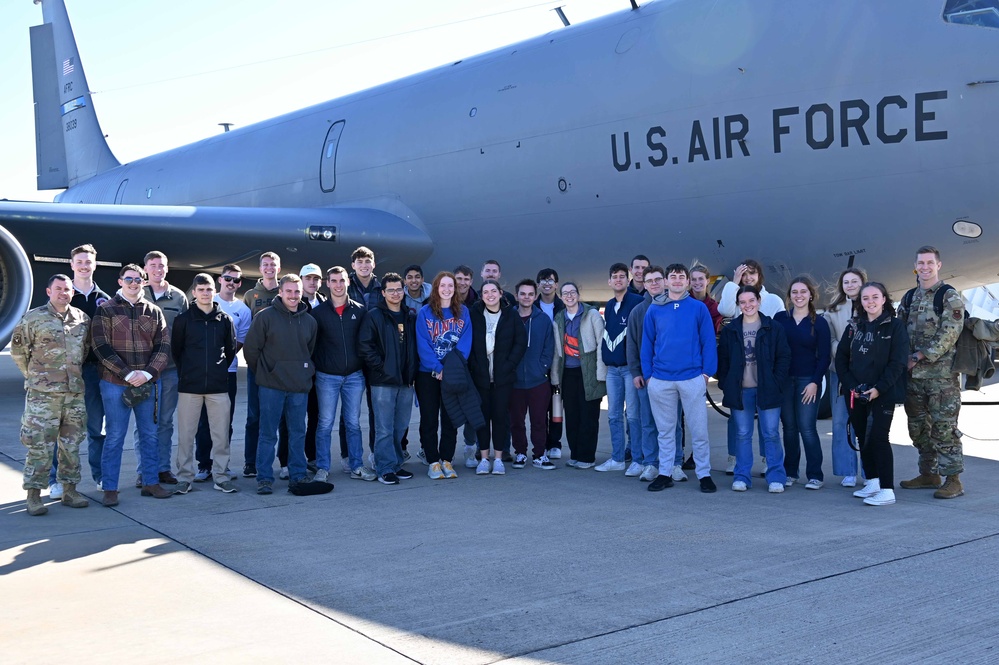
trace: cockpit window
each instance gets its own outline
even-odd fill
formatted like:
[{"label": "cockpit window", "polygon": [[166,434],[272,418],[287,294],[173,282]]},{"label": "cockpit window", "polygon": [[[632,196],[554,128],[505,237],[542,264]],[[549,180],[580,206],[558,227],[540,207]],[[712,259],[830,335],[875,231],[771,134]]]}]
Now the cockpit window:
[{"label": "cockpit window", "polygon": [[999,0],[948,0],[944,9],[943,16],[944,20],[952,23],[999,29]]}]

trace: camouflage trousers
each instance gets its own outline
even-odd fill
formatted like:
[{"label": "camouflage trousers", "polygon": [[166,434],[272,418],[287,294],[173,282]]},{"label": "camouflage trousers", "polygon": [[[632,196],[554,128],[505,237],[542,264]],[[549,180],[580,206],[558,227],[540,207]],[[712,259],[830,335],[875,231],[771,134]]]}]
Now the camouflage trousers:
[{"label": "camouflage trousers", "polygon": [[964,468],[961,435],[957,423],[961,403],[959,375],[948,378],[927,378],[923,379],[909,378],[904,406],[908,421],[909,436],[919,452],[918,468],[921,474],[938,474],[946,476],[962,473]]},{"label": "camouflage trousers", "polygon": [[58,446],[58,465],[57,480],[61,483],[78,483],[81,478],[79,447],[86,435],[87,418],[84,393],[48,392],[27,390],[24,411],[21,422],[21,441],[27,449],[23,478],[23,489],[47,489],[52,462],[54,446]]}]

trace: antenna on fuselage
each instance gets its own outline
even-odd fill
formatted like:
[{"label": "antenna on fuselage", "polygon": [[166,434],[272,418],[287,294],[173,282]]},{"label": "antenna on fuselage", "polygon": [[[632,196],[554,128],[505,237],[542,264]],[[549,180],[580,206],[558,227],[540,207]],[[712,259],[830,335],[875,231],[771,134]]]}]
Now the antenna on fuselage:
[{"label": "antenna on fuselage", "polygon": [[220,123],[217,123],[224,128],[224,132],[228,132],[230,131],[230,127],[234,125],[234,123],[224,122]]},{"label": "antenna on fuselage", "polygon": [[553,9],[557,14],[565,27],[569,27],[570,23],[563,10],[562,6],[557,7]]},{"label": "antenna on fuselage", "polygon": [[630,0],[630,3],[633,10],[637,10],[639,7],[637,0]]}]

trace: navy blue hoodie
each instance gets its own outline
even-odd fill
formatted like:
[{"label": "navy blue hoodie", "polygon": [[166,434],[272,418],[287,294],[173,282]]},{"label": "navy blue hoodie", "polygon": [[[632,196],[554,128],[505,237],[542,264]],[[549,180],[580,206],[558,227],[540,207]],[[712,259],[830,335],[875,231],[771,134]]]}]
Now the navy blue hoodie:
[{"label": "navy blue hoodie", "polygon": [[[555,349],[555,334],[552,320],[539,308],[533,307],[528,321],[524,322],[527,338],[527,348],[516,370],[515,389],[529,389],[548,382]],[[513,313],[523,321],[518,310],[514,309]]]},{"label": "navy blue hoodie", "polygon": [[601,345],[602,357],[605,365],[619,367],[628,365],[628,359],[626,351],[626,342],[628,321],[631,311],[643,302],[644,297],[632,292],[626,292],[619,306],[615,297],[607,302],[604,311],[605,328]]}]

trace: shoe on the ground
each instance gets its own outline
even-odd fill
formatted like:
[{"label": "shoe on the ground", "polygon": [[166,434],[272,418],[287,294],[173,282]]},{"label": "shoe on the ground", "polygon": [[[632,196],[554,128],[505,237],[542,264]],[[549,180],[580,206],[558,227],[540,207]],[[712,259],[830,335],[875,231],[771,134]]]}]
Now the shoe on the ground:
[{"label": "shoe on the ground", "polygon": [[159,484],[168,484],[175,485],[179,482],[172,472],[168,471],[163,471],[158,473]]},{"label": "shoe on the ground", "polygon": [[403,461],[406,462],[410,460],[412,456],[411,455],[408,451],[409,450],[403,450]]},{"label": "shoe on the ground", "polygon": [[102,505],[106,507],[113,507],[119,505],[119,500],[118,496],[119,492],[115,490],[104,490],[103,492]]},{"label": "shoe on the ground", "polygon": [[768,493],[783,493],[785,488],[785,484],[778,482],[773,482],[768,484]]},{"label": "shoe on the ground", "polygon": [[135,487],[139,489],[141,489],[143,485],[142,477],[141,474],[137,476],[135,483]]},{"label": "shoe on the ground", "polygon": [[684,470],[692,470],[696,469],[696,463],[693,458],[692,453],[683,463],[680,467]]},{"label": "shoe on the ground", "polygon": [[480,464],[476,459],[477,447],[472,445],[464,445],[464,464],[466,468],[476,468],[476,472],[478,473],[478,467]]},{"label": "shoe on the ground", "polygon": [[490,461],[488,458],[484,458],[477,464],[475,473],[478,475],[488,475],[490,472]]},{"label": "shoe on the ground", "polygon": [[576,460],[575,468],[583,470],[590,469],[595,467],[595,462],[583,462]]},{"label": "shoe on the ground", "polygon": [[539,458],[535,458],[532,463],[535,468],[546,470],[552,470],[557,467],[548,459],[547,455],[543,455]]},{"label": "shoe on the ground", "polygon": [[812,490],[817,490],[823,488],[824,482],[820,480],[814,479],[809,479],[805,485],[805,489]]},{"label": "shoe on the ground", "polygon": [[655,465],[645,465],[642,472],[639,477],[639,480],[643,482],[650,482],[655,480],[660,475],[658,467]]},{"label": "shoe on the ground", "polygon": [[430,464],[427,459],[424,451],[421,449],[417,454],[418,459],[423,465],[429,466]]},{"label": "shoe on the ground", "polygon": [[351,471],[350,476],[353,479],[360,479],[366,481],[373,481],[377,479],[377,475],[374,471],[363,466],[361,466]]},{"label": "shoe on the ground", "polygon": [[157,484],[142,486],[140,494],[144,497],[151,497],[159,499],[163,499],[170,498],[173,494],[173,490],[167,490],[157,483]]},{"label": "shoe on the ground", "polygon": [[438,461],[429,465],[428,478],[436,480],[445,478],[441,465]]},{"label": "shoe on the ground", "polygon": [[64,492],[61,499],[61,504],[73,508],[84,508],[89,506],[89,502],[87,499],[77,492],[75,484],[67,483],[64,486]]},{"label": "shoe on the ground", "polygon": [[903,489],[939,489],[943,481],[939,474],[921,474],[910,480],[904,480],[899,483]]},{"label": "shoe on the ground", "polygon": [[259,495],[269,495],[273,493],[272,482],[268,481],[258,481],[256,493]]},{"label": "shoe on the ground", "polygon": [[221,491],[224,493],[234,493],[238,491],[238,489],[235,484],[232,480],[227,480],[223,481],[214,483],[214,489]]},{"label": "shoe on the ground", "polygon": [[877,506],[894,504],[896,500],[894,492],[892,489],[880,489],[877,493],[865,498],[863,502],[867,505]]},{"label": "shoe on the ground", "polygon": [[744,492],[748,490],[748,487],[746,482],[739,480],[737,480],[732,483],[732,490],[738,492]]},{"label": "shoe on the ground", "polygon": [[341,457],[341,469],[343,473],[347,474],[351,474],[352,470],[350,466],[349,457]]},{"label": "shoe on the ground", "polygon": [[441,463],[441,468],[445,479],[456,479],[458,476],[453,467],[451,461],[443,460]]},{"label": "shoe on the ground", "polygon": [[546,452],[547,457],[552,460],[556,459],[560,459],[562,456],[562,452],[561,448],[551,448]]},{"label": "shoe on the ground", "polygon": [[726,465],[725,471],[726,475],[734,475],[734,470],[736,463],[736,457],[733,455],[728,455]]},{"label": "shoe on the ground", "polygon": [[56,482],[49,485],[49,498],[52,500],[57,500],[62,498],[64,492],[64,488],[62,483]]},{"label": "shoe on the ground", "polygon": [[314,476],[313,480],[320,482],[328,482],[328,478],[329,474],[328,470],[324,469],[317,469]]},{"label": "shoe on the ground", "polygon": [[205,482],[212,479],[212,470],[199,469],[199,470],[194,477],[194,482],[201,483]]},{"label": "shoe on the ground", "polygon": [[946,482],[933,494],[934,498],[943,499],[949,499],[958,497],[964,494],[963,486],[960,480],[959,474],[947,476]]},{"label": "shoe on the ground", "polygon": [[401,480],[405,480],[413,478],[414,474],[407,470],[400,467],[394,474],[397,478]]},{"label": "shoe on the ground", "polygon": [[865,499],[877,493],[881,490],[879,477],[867,480],[863,488],[856,490],[851,494],[855,497]]},{"label": "shoe on the ground", "polygon": [[625,470],[625,463],[616,461],[611,458],[603,463],[595,467],[595,471],[602,472],[617,471],[621,471]]},{"label": "shoe on the ground", "polygon": [[674,482],[686,482],[688,479],[687,475],[684,472],[681,465],[675,465],[672,470],[671,476]]},{"label": "shoe on the ground", "polygon": [[669,475],[661,474],[656,477],[650,484],[647,489],[648,491],[657,492],[673,486],[673,480]]},{"label": "shoe on the ground", "polygon": [[857,483],[857,479],[856,476],[844,476],[841,482],[841,486],[849,488],[855,487]]},{"label": "shoe on the ground", "polygon": [[388,485],[396,485],[400,483],[399,479],[395,473],[390,472],[385,474],[378,477],[378,481],[383,484]]},{"label": "shoe on the ground", "polygon": [[522,454],[518,454],[514,460],[512,467],[516,469],[521,469],[525,467],[527,463],[527,459],[526,455]]},{"label": "shoe on the ground", "polygon": [[504,463],[502,459],[495,459],[493,463],[492,471],[492,475],[505,475],[505,467]]},{"label": "shoe on the ground", "polygon": [[768,465],[765,457],[761,458],[762,469],[759,476],[765,478]]},{"label": "shoe on the ground", "polygon": [[48,510],[41,498],[41,490],[37,488],[29,488],[27,492],[26,506],[27,512],[30,516],[41,516],[47,514]]},{"label": "shoe on the ground", "polygon": [[278,477],[281,480],[288,480],[290,476],[289,469],[287,466],[281,466]]},{"label": "shoe on the ground", "polygon": [[565,464],[566,467],[571,468],[575,468],[578,463],[575,459],[569,459]]},{"label": "shoe on the ground", "polygon": [[640,464],[638,462],[632,461],[625,472],[625,477],[636,477],[640,476],[644,467]]},{"label": "shoe on the ground", "polygon": [[242,475],[245,478],[251,478],[256,477],[257,471],[255,465],[250,464],[246,464],[243,468]]},{"label": "shoe on the ground", "polygon": [[706,493],[713,493],[717,491],[717,488],[713,480],[710,476],[706,476],[699,479],[700,487],[701,492]]},{"label": "shoe on the ground", "polygon": [[785,481],[785,483],[784,483],[786,487],[792,487],[797,480],[797,478],[795,478],[788,476]]},{"label": "shoe on the ground", "polygon": [[185,481],[181,481],[176,484],[173,490],[173,494],[186,494],[190,492],[193,487],[192,483]]},{"label": "shoe on the ground", "polygon": [[315,460],[308,460],[307,463],[307,473],[315,475],[314,474],[318,471],[318,467]]}]

